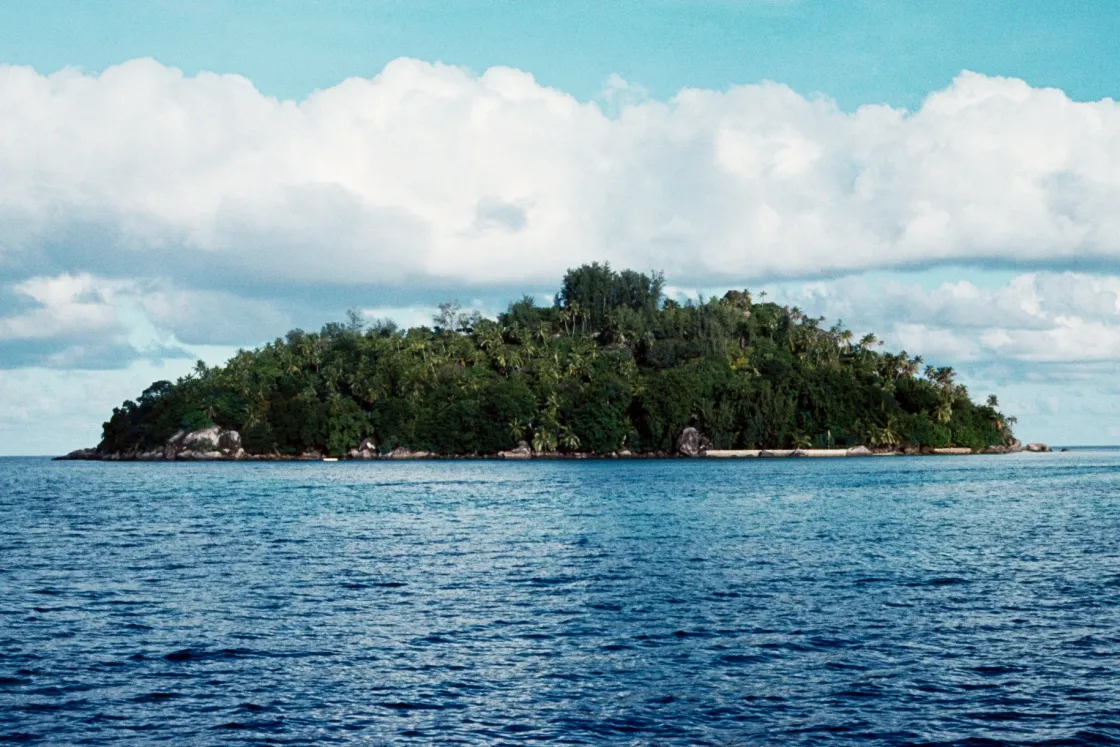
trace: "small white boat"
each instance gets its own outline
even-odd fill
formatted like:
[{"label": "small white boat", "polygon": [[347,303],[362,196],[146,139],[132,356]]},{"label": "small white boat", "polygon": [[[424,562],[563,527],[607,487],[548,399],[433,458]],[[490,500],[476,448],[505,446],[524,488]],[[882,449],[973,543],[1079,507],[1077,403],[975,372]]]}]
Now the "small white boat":
[{"label": "small white boat", "polygon": [[339,461],[339,459],[335,457],[324,457],[321,461],[328,462],[335,462]]}]

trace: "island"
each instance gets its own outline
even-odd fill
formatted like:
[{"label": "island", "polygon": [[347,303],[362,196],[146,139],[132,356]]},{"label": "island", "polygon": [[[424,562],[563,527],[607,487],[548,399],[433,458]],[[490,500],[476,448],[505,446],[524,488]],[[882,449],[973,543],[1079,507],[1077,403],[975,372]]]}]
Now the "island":
[{"label": "island", "polygon": [[[97,448],[80,450],[63,458],[104,460],[500,458],[822,456],[904,454],[1006,453],[1023,450],[994,394],[977,404],[949,367],[924,366],[921,356],[884,351],[873,333],[858,338],[842,326],[737,289],[706,301],[681,303],[665,296],[663,274],[614,269],[605,262],[569,269],[550,306],[525,295],[492,320],[451,302],[441,304],[431,326],[407,329],[351,311],[345,323],[329,323],[316,333],[296,329],[255,350],[241,350],[222,367],[202,364],[176,382],[159,381],[113,410]],[[1030,444],[1029,451],[1049,450],[1043,444]]]}]

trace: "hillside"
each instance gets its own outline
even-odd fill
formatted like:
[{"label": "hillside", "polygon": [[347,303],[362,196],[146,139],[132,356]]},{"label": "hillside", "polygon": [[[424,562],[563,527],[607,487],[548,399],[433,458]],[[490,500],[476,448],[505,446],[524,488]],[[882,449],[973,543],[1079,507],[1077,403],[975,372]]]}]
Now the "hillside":
[{"label": "hillside", "polygon": [[398,447],[444,455],[487,455],[511,448],[524,439],[537,453],[671,453],[682,430],[693,425],[716,449],[870,447],[903,450],[960,447],[976,450],[1013,444],[1012,419],[1000,413],[995,396],[978,405],[948,367],[923,366],[921,357],[883,351],[873,334],[856,341],[850,331],[790,308],[754,299],[749,291],[730,291],[723,298],[682,305],[662,296],[663,278],[593,263],[568,271],[552,306],[540,307],[528,296],[514,303],[494,321],[445,303],[432,326],[401,330],[389,321],[366,324],[357,313],[314,334],[297,330],[211,369],[202,364],[178,382],[159,381],[112,412],[96,453],[125,456],[161,449],[177,433],[213,426],[237,431],[246,453],[287,455],[317,452],[343,457],[361,444],[382,454]]}]

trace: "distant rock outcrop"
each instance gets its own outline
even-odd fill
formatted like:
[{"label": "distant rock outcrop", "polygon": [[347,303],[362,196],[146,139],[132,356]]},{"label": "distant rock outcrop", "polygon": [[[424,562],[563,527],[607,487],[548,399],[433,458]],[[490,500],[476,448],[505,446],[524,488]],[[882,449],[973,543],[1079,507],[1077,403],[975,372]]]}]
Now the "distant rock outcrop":
[{"label": "distant rock outcrop", "polygon": [[684,456],[693,457],[699,456],[711,446],[710,440],[704,436],[694,427],[688,427],[683,430],[678,438],[676,446],[678,453]]},{"label": "distant rock outcrop", "polygon": [[846,456],[853,457],[869,457],[875,454],[868,447],[861,445],[847,449]]},{"label": "distant rock outcrop", "polygon": [[96,449],[88,448],[83,449],[78,449],[70,452],[64,456],[56,457],[55,460],[96,460],[100,459],[100,456]]},{"label": "distant rock outcrop", "polygon": [[218,449],[223,452],[228,453],[236,453],[242,451],[242,440],[239,432],[234,430],[223,430],[219,432],[218,445]]},{"label": "distant rock outcrop", "polygon": [[529,459],[532,455],[532,450],[528,443],[522,439],[515,448],[510,450],[499,452],[499,456],[505,459]]},{"label": "distant rock outcrop", "polygon": [[431,456],[430,452],[421,450],[416,451],[403,447],[397,447],[390,451],[389,456],[390,459],[406,460],[409,459],[423,459]]},{"label": "distant rock outcrop", "polygon": [[993,445],[985,448],[979,453],[984,454],[1005,454],[1012,453],[1012,448],[1009,446],[999,446]]},{"label": "distant rock outcrop", "polygon": [[373,440],[367,437],[361,441],[357,448],[352,449],[347,453],[348,458],[353,459],[368,460],[377,458],[378,454],[378,450],[376,445]]},{"label": "distant rock outcrop", "polygon": [[1051,452],[1052,450],[1047,444],[1039,442],[1033,442],[1026,445],[1027,451],[1036,453]]},{"label": "distant rock outcrop", "polygon": [[246,458],[239,431],[224,429],[216,425],[193,431],[179,431],[168,440],[162,452],[158,450],[135,455],[137,459],[156,460],[162,459],[171,460],[192,460],[235,459]]}]

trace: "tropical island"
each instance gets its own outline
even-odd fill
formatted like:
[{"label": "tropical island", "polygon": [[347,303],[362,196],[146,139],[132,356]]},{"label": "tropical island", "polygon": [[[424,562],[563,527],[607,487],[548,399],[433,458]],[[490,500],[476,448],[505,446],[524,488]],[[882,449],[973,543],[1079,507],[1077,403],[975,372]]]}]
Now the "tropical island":
[{"label": "tropical island", "polygon": [[71,453],[73,459],[272,459],[470,457],[843,455],[881,453],[1004,453],[1022,449],[994,394],[978,405],[948,367],[923,366],[922,357],[883,351],[872,333],[857,339],[839,323],[825,328],[824,320],[737,290],[704,302],[679,303],[664,296],[664,277],[595,263],[568,270],[550,307],[526,295],[493,320],[443,303],[431,326],[402,330],[389,320],[368,321],[352,310],[346,323],[329,323],[316,334],[296,329],[256,350],[240,351],[222,367],[199,364],[177,382],[159,381],[113,411],[97,448]]}]

